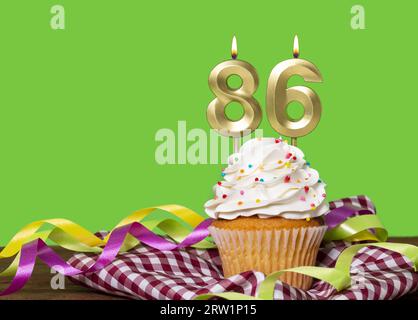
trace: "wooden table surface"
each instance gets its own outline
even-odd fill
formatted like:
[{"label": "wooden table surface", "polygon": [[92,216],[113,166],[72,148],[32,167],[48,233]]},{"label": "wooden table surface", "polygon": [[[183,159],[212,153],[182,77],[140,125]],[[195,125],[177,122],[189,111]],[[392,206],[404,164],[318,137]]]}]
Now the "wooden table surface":
[{"label": "wooden table surface", "polygon": [[[46,265],[38,262],[33,273],[32,277],[26,285],[21,291],[5,297],[1,297],[0,300],[120,300],[122,298],[98,292],[75,284],[66,278],[65,283],[65,289],[59,289],[55,290],[51,289],[50,282],[51,279],[54,275]],[[388,241],[413,244],[418,246],[418,237],[412,237],[408,238],[392,238]],[[56,252],[60,254],[63,258],[67,259],[74,253],[60,248],[55,248]],[[6,278],[0,278],[0,288],[4,289],[11,280]],[[418,300],[418,292],[416,292],[402,298],[402,299],[413,300]],[[3,270],[11,260],[3,259],[0,262],[0,270]]]}]

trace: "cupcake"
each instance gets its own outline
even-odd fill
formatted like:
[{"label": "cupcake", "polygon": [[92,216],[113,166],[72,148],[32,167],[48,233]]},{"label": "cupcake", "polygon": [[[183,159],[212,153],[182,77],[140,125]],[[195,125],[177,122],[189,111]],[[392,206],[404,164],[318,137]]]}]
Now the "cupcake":
[{"label": "cupcake", "polygon": [[[317,254],[326,229],[321,216],[327,213],[329,209],[326,199],[325,185],[319,178],[318,172],[305,161],[303,152],[298,148],[289,144],[281,139],[267,138],[255,138],[242,145],[239,152],[231,155],[228,160],[228,166],[222,172],[223,179],[214,186],[214,198],[205,203],[205,210],[209,216],[215,219],[209,230],[219,250],[225,278],[251,269],[267,274],[291,267],[315,265]],[[281,276],[280,280],[293,286],[306,290],[311,287],[312,281],[310,277],[294,273],[286,273]]]}]

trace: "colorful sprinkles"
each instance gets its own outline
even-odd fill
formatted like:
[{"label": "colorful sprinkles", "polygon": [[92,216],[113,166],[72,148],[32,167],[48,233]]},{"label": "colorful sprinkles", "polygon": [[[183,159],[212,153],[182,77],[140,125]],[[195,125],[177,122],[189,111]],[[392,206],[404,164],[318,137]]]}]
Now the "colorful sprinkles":
[{"label": "colorful sprinkles", "polygon": [[[317,206],[314,202],[310,203],[310,196],[314,198],[321,197],[326,198],[326,193],[319,193],[315,194],[315,190],[310,188],[308,185],[303,186],[303,184],[307,184],[307,182],[301,182],[306,181],[313,175],[307,169],[308,177],[294,177],[293,181],[289,170],[287,175],[283,178],[284,183],[294,182],[302,185],[298,186],[303,187],[304,193],[309,195],[300,195],[299,200],[303,202],[308,202],[303,206],[309,205],[310,210],[316,210]],[[257,170],[263,171],[263,164],[251,164],[253,163],[245,164],[241,163],[241,168],[239,168],[239,173],[243,176],[237,175],[235,180],[240,180],[241,178],[246,179],[245,173],[247,169],[247,174],[251,171],[257,172]],[[283,159],[277,160],[277,164],[282,165],[275,170],[285,167],[291,169],[296,167],[293,161],[297,161],[298,157],[294,153],[288,152]],[[218,194],[213,196],[215,200],[222,198],[223,199],[229,198],[229,194]],[[288,144],[288,140],[282,140],[282,137],[274,140],[276,144],[282,143]],[[254,182],[265,182],[265,179],[260,177],[255,177]],[[262,199],[254,197],[252,201],[258,204],[262,203]],[[229,160],[237,162],[243,160],[237,156]],[[235,203],[239,206],[244,205],[244,201],[240,200]],[[237,189],[241,196],[244,196],[245,192],[246,191]],[[225,168],[223,168],[221,174],[222,177],[226,177]],[[223,186],[224,181],[218,181],[216,185]],[[305,217],[307,222],[311,221],[312,217]],[[305,161],[306,166],[310,167],[311,163],[307,161]],[[318,183],[322,182],[319,178]],[[315,199],[311,199],[311,201],[316,201]],[[262,172],[258,174],[264,175]],[[260,186],[255,186],[253,187],[257,188]],[[272,178],[277,179],[277,176]],[[304,160],[302,157],[300,161]],[[248,170],[249,169],[255,169],[253,170]]]}]

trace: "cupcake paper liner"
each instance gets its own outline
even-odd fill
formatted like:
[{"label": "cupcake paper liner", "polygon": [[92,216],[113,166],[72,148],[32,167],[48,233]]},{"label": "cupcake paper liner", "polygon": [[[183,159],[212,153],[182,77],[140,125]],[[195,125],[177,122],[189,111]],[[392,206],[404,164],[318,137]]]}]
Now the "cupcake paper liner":
[{"label": "cupcake paper liner", "polygon": [[[219,250],[223,268],[224,276],[227,277],[250,270],[260,271],[267,274],[284,269],[300,266],[311,266],[315,265],[317,254],[327,227],[325,226],[272,230],[239,230],[218,228],[211,226],[209,230]],[[307,276],[291,272],[286,272],[279,279],[288,284],[307,291],[312,286],[312,278]]]}]

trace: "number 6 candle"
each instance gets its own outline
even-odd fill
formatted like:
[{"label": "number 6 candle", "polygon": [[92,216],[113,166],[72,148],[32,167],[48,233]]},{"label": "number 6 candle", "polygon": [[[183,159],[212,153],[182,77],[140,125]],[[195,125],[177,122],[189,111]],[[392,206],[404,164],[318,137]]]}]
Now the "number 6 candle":
[{"label": "number 6 candle", "polygon": [[[274,67],[269,77],[268,81],[266,102],[268,119],[274,130],[286,136],[291,137],[292,145],[297,145],[297,138],[306,135],[315,129],[320,119],[322,109],[319,97],[312,89],[304,86],[295,86],[287,89],[288,80],[293,76],[298,75],[308,82],[322,82],[322,77],[317,67],[310,62],[299,58],[299,47],[297,35],[295,36],[294,43],[294,58],[281,62]],[[286,110],[288,105],[291,101],[296,101],[302,104],[304,109],[304,116],[299,120],[295,120],[290,118]]]},{"label": "number 6 candle", "polygon": [[[211,72],[209,78],[209,84],[210,88],[217,97],[210,102],[207,111],[207,118],[210,126],[224,136],[234,137],[234,147],[236,153],[237,151],[239,138],[245,134],[249,134],[259,126],[262,116],[261,108],[257,100],[252,96],[257,89],[259,80],[256,69],[252,65],[245,61],[237,60],[237,52],[236,39],[234,35],[232,43],[232,48],[231,53],[232,59],[218,64]],[[228,104],[234,101],[242,105],[244,113],[241,119],[234,121],[228,118],[225,113],[225,109]],[[236,89],[232,88],[228,85],[228,78],[232,75],[236,75],[240,77],[242,81],[242,86]]]}]

